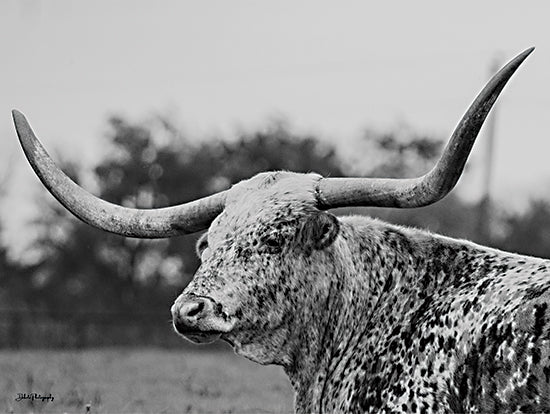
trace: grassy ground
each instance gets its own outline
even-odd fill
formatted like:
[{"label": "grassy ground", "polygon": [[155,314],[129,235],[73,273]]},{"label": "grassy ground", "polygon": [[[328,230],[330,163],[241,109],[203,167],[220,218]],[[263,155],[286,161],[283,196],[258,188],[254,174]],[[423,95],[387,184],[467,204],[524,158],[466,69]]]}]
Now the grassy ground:
[{"label": "grassy ground", "polygon": [[[106,349],[74,351],[0,351],[0,412],[27,413],[86,413],[86,405],[91,404],[91,413],[288,413],[293,411],[293,394],[287,378],[279,367],[260,366],[230,352],[216,351],[204,351],[199,347],[195,349],[169,350],[145,349]],[[15,401],[17,394],[32,392],[54,396],[54,402],[43,402]]]}]

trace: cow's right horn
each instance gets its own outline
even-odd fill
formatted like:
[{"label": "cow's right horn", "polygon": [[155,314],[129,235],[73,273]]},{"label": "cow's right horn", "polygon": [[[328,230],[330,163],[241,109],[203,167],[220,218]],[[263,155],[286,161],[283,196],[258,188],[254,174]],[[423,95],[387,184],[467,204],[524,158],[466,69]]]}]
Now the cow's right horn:
[{"label": "cow's right horn", "polygon": [[225,203],[225,191],[187,203],[170,207],[154,209],[138,209],[128,208],[110,203],[95,196],[80,187],[57,167],[32,130],[24,115],[13,109],[12,113],[17,133],[26,156],[33,169],[45,186],[58,201],[79,219],[97,228],[113,233],[129,237],[146,238],[163,238],[196,232],[207,228],[215,217],[223,210]]},{"label": "cow's right horn", "polygon": [[519,54],[493,76],[468,109],[457,126],[435,167],[425,175],[417,178],[397,179],[350,177],[324,178],[319,181],[316,191],[318,202],[318,208],[323,209],[351,206],[367,206],[407,208],[424,206],[434,203],[446,195],[456,184],[463,170],[468,156],[480,129],[489,112],[500,93],[512,75],[534,49],[530,48]]}]

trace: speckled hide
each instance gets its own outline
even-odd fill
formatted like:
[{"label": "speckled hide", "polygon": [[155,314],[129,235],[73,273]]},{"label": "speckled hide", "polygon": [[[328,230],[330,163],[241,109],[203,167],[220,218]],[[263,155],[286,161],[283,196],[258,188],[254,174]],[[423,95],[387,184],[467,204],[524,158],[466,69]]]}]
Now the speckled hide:
[{"label": "speckled hide", "polygon": [[192,297],[206,297],[213,309],[195,318],[193,329],[222,339],[232,344],[237,353],[260,363],[282,365],[296,391],[295,408],[298,413],[338,413],[389,412],[420,413],[439,412],[474,413],[550,412],[550,332],[548,304],[550,300],[550,262],[500,251],[418,230],[395,226],[365,217],[335,217],[316,208],[316,186],[319,176],[281,172],[261,174],[238,184],[230,190],[224,212],[218,216],[198,245],[203,262],[195,277],[175,303],[173,313]]}]

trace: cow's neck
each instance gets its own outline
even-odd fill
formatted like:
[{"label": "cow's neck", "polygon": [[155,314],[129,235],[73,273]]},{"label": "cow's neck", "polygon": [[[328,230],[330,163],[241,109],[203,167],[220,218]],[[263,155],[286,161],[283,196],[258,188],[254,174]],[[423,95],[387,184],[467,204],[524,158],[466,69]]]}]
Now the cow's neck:
[{"label": "cow's neck", "polygon": [[[289,342],[295,345],[291,352],[291,363],[285,369],[296,391],[296,412],[331,412],[335,410],[350,410],[347,406],[338,405],[338,400],[345,404],[350,402],[347,394],[360,395],[360,390],[354,390],[369,374],[369,368],[364,369],[362,379],[347,374],[361,371],[358,367],[372,367],[377,364],[373,357],[379,350],[383,337],[393,322],[401,320],[415,307],[420,307],[426,298],[451,284],[463,283],[462,277],[475,277],[488,257],[495,258],[495,251],[482,248],[470,243],[373,222],[371,226],[360,228],[356,226],[342,226],[342,232],[328,257],[312,266],[321,266],[330,270],[325,274],[330,282],[319,284],[325,288],[326,303],[311,303],[301,319],[296,321],[295,339]],[[385,326],[377,326],[381,308],[389,314]],[[336,406],[326,406],[330,402],[336,402]]]}]

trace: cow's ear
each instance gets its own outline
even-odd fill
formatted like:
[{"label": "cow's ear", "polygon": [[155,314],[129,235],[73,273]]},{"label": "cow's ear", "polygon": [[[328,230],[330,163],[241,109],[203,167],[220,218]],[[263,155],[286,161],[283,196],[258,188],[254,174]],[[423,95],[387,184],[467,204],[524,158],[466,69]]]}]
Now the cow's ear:
[{"label": "cow's ear", "polygon": [[208,232],[204,232],[206,233],[202,234],[196,243],[195,250],[196,254],[200,259],[201,257],[203,252],[208,246]]},{"label": "cow's ear", "polygon": [[320,250],[325,248],[332,244],[338,234],[340,227],[338,219],[333,215],[329,213],[318,211],[309,216],[302,225],[300,239],[304,247],[308,245],[311,249]]}]

